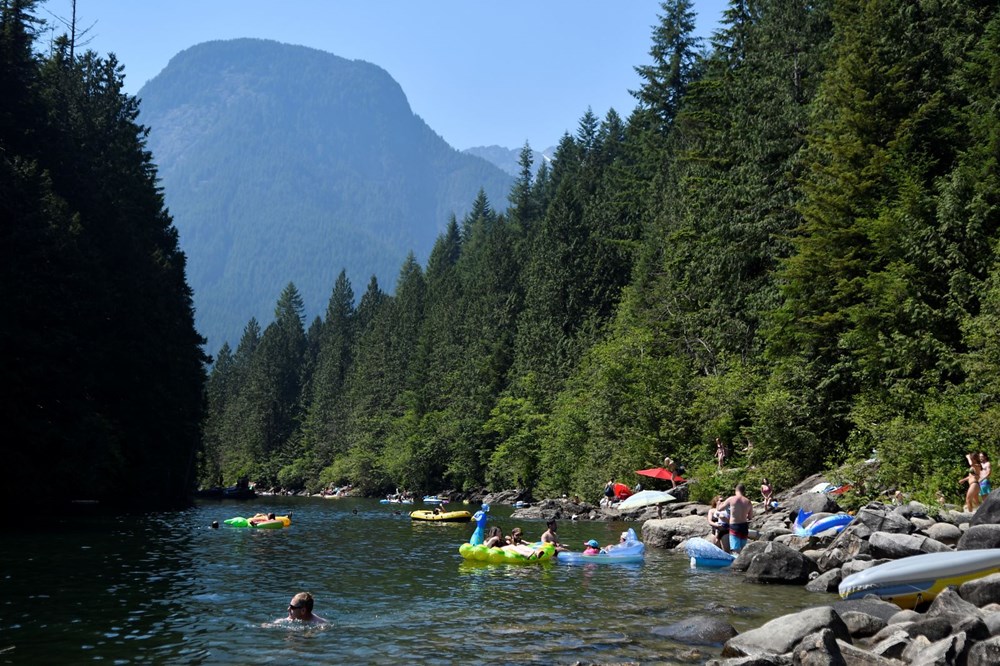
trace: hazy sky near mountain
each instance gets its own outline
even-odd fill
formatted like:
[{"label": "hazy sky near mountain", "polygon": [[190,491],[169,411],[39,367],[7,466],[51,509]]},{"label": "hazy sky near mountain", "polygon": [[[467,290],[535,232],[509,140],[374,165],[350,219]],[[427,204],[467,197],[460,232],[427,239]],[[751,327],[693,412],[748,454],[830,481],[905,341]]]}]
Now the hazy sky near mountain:
[{"label": "hazy sky near mountain", "polygon": [[[173,56],[189,47],[211,40],[256,37],[316,48],[349,59],[364,60],[384,68],[401,86],[414,112],[456,149],[493,145],[519,149],[526,141],[539,151],[556,144],[565,132],[575,133],[580,119],[589,107],[601,119],[611,107],[626,119],[636,104],[629,92],[641,86],[633,67],[650,63],[651,32],[662,12],[658,0],[301,0],[290,2],[260,0],[77,0],[77,30],[89,28],[85,46],[103,55],[113,52],[125,67],[127,93],[134,94],[165,67]],[[707,37],[716,29],[727,0],[694,0],[699,35]],[[71,0],[50,0],[39,7],[38,15],[55,25],[71,16]]]}]

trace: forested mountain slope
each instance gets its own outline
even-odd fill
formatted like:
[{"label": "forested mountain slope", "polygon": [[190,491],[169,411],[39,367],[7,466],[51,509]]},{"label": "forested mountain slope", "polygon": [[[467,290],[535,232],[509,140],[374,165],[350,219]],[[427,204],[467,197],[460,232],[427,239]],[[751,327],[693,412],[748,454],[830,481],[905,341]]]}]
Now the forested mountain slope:
[{"label": "forested mountain slope", "polygon": [[383,284],[393,284],[400,265],[410,251],[425,260],[436,237],[452,215],[465,215],[481,187],[493,201],[504,201],[513,178],[486,161],[454,150],[411,111],[401,87],[384,70],[363,61],[352,61],[313,49],[254,39],[202,43],[175,56],[165,69],[141,89],[141,122],[150,127],[149,145],[158,166],[165,197],[189,260],[189,277],[195,296],[197,324],[214,351],[225,341],[236,341],[248,317],[269,318],[277,295],[291,279],[299,288],[308,314],[319,314],[338,273],[344,268],[355,282],[364,283],[374,273]]}]

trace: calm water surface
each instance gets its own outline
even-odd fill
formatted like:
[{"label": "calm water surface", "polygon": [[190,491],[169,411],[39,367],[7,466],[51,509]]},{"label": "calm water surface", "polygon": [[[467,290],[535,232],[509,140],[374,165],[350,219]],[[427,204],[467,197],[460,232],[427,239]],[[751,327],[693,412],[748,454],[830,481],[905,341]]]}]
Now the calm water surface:
[{"label": "calm water surface", "polygon": [[[725,570],[692,570],[682,554],[650,549],[643,565],[493,565],[463,561],[457,548],[472,532],[471,525],[412,523],[407,516],[412,506],[383,505],[365,499],[261,498],[251,503],[205,502],[187,511],[141,517],[93,518],[53,523],[31,531],[6,531],[0,547],[0,663],[27,664],[132,663],[209,664],[396,664],[636,662],[647,664],[698,663],[718,655],[719,647],[685,647],[661,637],[657,630],[693,614],[717,614],[742,631],[781,615],[833,599],[794,587],[752,585]],[[289,598],[299,590],[310,590],[317,599],[315,611],[332,622],[323,628],[262,627],[284,614]],[[563,521],[558,527],[561,540],[580,550],[586,538],[612,544],[624,528],[638,524]],[[210,529],[211,521],[258,512],[294,513],[292,526],[282,530]],[[509,507],[493,507],[494,521],[510,531]],[[545,527],[541,522],[520,521],[529,538],[538,538]]]}]

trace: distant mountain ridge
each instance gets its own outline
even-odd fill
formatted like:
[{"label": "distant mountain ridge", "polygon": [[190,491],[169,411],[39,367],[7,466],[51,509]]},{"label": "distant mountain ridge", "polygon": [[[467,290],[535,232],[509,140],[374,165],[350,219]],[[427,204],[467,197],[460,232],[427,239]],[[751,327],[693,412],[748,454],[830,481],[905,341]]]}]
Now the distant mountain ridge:
[{"label": "distant mountain ridge", "polygon": [[374,273],[384,291],[393,291],[400,266],[411,250],[422,264],[451,215],[464,216],[481,187],[495,206],[504,207],[513,178],[488,161],[453,149],[413,113],[400,86],[385,70],[364,61],[351,61],[319,50],[255,39],[201,43],[182,52],[139,91],[142,123],[151,128],[148,144],[158,168],[167,203],[188,259],[188,281],[194,291],[198,328],[208,339],[211,354],[227,339],[234,346],[251,316],[270,323],[276,299],[287,282],[294,282],[303,296],[309,318],[324,312],[337,274],[345,268],[358,297]]},{"label": "distant mountain ridge", "polygon": [[[496,145],[467,148],[462,152],[482,158],[497,166],[506,172],[516,177],[520,174],[520,159],[521,149],[511,149]],[[553,146],[543,151],[532,150],[533,161],[532,166],[532,174],[537,174],[538,170],[544,162],[551,162],[557,147]]]}]

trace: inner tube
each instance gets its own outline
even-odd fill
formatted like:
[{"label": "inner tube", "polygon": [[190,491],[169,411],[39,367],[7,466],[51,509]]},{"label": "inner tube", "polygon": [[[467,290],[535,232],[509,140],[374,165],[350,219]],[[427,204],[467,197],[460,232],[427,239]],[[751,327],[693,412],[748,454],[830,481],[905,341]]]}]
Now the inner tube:
[{"label": "inner tube", "polygon": [[475,545],[467,543],[459,546],[459,552],[465,560],[486,562],[494,564],[532,564],[549,560],[555,556],[556,552],[554,544],[532,544],[538,554],[533,557],[524,554],[508,547],[504,548],[487,548],[484,544]]},{"label": "inner tube", "polygon": [[472,518],[472,514],[467,511],[456,511],[436,513],[434,511],[422,510],[410,512],[410,519],[418,521],[441,522],[469,522]]},{"label": "inner tube", "polygon": [[685,542],[685,553],[691,558],[692,566],[696,566],[716,568],[728,567],[735,560],[735,556],[727,552],[705,539],[700,537],[694,537]]}]

